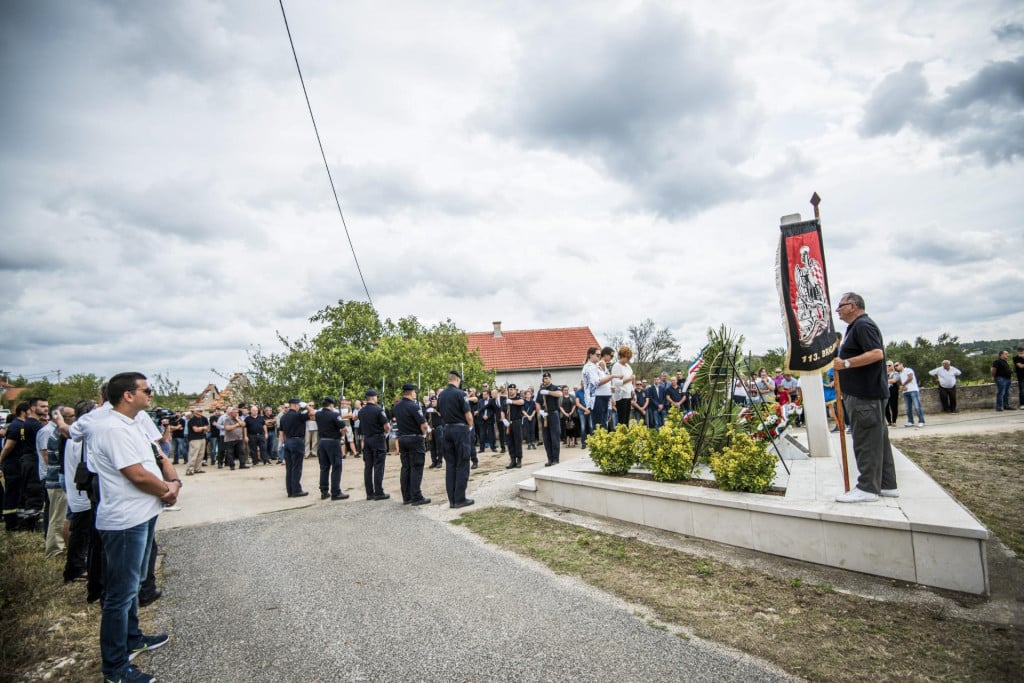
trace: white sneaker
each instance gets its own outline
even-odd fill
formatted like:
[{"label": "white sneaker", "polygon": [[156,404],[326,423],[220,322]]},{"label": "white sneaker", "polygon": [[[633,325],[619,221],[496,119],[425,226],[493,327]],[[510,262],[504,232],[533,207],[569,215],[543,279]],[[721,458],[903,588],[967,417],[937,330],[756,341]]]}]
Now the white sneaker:
[{"label": "white sneaker", "polygon": [[898,489],[881,489],[879,494],[883,497],[898,498],[899,494]]},{"label": "white sneaker", "polygon": [[910,422],[907,422],[905,425],[905,427],[914,427],[914,423]]},{"label": "white sneaker", "polygon": [[919,428],[923,428],[925,425],[926,424],[922,421],[923,422],[919,422],[916,426]]},{"label": "white sneaker", "polygon": [[172,506],[166,506],[164,507],[164,511],[180,511],[183,509],[178,505],[174,505]]},{"label": "white sneaker", "polygon": [[847,503],[871,502],[879,500],[879,495],[864,491],[856,487],[854,487],[849,491],[836,497],[836,502]]}]

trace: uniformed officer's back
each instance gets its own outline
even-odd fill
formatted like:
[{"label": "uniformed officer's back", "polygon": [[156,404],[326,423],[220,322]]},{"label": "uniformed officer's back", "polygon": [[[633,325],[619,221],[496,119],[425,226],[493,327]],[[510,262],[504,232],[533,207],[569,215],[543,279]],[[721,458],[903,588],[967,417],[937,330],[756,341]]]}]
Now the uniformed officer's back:
[{"label": "uniformed officer's back", "polygon": [[442,391],[438,399],[438,409],[444,424],[468,424],[466,418],[465,414],[470,411],[470,406],[465,392],[453,384],[451,384]]}]

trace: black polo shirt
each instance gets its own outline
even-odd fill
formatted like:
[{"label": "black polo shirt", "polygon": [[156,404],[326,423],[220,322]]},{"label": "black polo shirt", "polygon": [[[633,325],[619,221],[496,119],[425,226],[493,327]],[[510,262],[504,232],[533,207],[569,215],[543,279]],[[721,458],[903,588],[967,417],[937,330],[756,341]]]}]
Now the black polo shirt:
[{"label": "black polo shirt", "polygon": [[471,411],[470,404],[465,393],[454,384],[450,384],[447,388],[442,391],[438,398],[438,409],[444,424],[454,424],[469,425],[464,414]]},{"label": "black polo shirt", "polygon": [[315,419],[319,432],[320,439],[329,439],[340,440],[342,429],[347,426],[346,422],[339,414],[328,408],[323,408],[315,413]]},{"label": "black polo shirt", "polygon": [[383,409],[379,405],[372,403],[367,403],[359,410],[358,417],[360,424],[359,429],[361,434],[365,437],[371,437],[382,436],[386,433],[384,427],[388,424],[388,420]]},{"label": "black polo shirt", "polygon": [[199,440],[204,440],[206,437],[206,431],[195,431],[199,428],[205,427],[209,425],[209,419],[203,416],[194,416],[189,419],[187,424],[188,428],[188,441]]},{"label": "black polo shirt", "polygon": [[404,398],[393,406],[393,413],[396,419],[398,432],[399,436],[418,436],[423,434],[420,425],[425,424],[426,420],[421,411],[418,402],[410,398]]},{"label": "black polo shirt", "polygon": [[869,365],[841,370],[839,376],[842,392],[858,398],[867,399],[887,399],[889,395],[884,354],[884,343],[879,328],[867,314],[863,314],[849,324],[839,352],[839,358],[844,359],[852,358],[875,349],[883,350],[883,358]]},{"label": "black polo shirt", "polygon": [[255,416],[257,417],[247,416],[244,419],[247,433],[251,437],[263,436],[264,428],[266,424],[265,418],[261,415]]},{"label": "black polo shirt", "polygon": [[308,420],[308,413],[290,409],[280,418],[279,427],[279,431],[283,432],[286,438],[305,438],[306,428],[306,423]]}]

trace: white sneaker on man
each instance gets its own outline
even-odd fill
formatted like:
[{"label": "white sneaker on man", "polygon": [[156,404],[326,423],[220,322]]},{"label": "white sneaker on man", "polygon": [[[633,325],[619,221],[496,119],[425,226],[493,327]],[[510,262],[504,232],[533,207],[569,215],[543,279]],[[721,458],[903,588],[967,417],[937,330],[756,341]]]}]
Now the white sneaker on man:
[{"label": "white sneaker on man", "polygon": [[914,423],[910,422],[907,422],[905,425],[905,427],[914,427]]},{"label": "white sneaker on man", "polygon": [[871,502],[879,500],[879,495],[864,491],[854,486],[851,490],[836,497],[836,502],[847,503]]},{"label": "white sneaker on man", "polygon": [[880,496],[885,497],[895,498],[899,497],[899,493],[897,489],[880,489]]},{"label": "white sneaker on man", "polygon": [[920,422],[915,425],[919,428],[923,428],[925,425],[925,423],[924,422]]}]

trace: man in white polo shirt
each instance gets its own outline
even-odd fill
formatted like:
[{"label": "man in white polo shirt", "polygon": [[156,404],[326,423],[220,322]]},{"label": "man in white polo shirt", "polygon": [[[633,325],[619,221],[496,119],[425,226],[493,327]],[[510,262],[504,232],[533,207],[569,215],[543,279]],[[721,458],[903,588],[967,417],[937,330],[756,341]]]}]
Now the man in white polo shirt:
[{"label": "man in white polo shirt", "polygon": [[112,409],[93,423],[89,440],[89,464],[99,477],[102,496],[96,514],[96,527],[102,538],[106,561],[105,586],[100,634],[103,673],[107,682],[151,681],[152,677],[129,664],[139,653],[162,646],[169,639],[166,634],[143,636],[138,623],[138,594],[141,581],[147,571],[157,517],[165,505],[174,505],[182,483],[165,457],[158,464],[152,443],[135,418],[148,406],[152,392],[143,374],[132,372],[114,375],[108,382],[108,393]]}]

